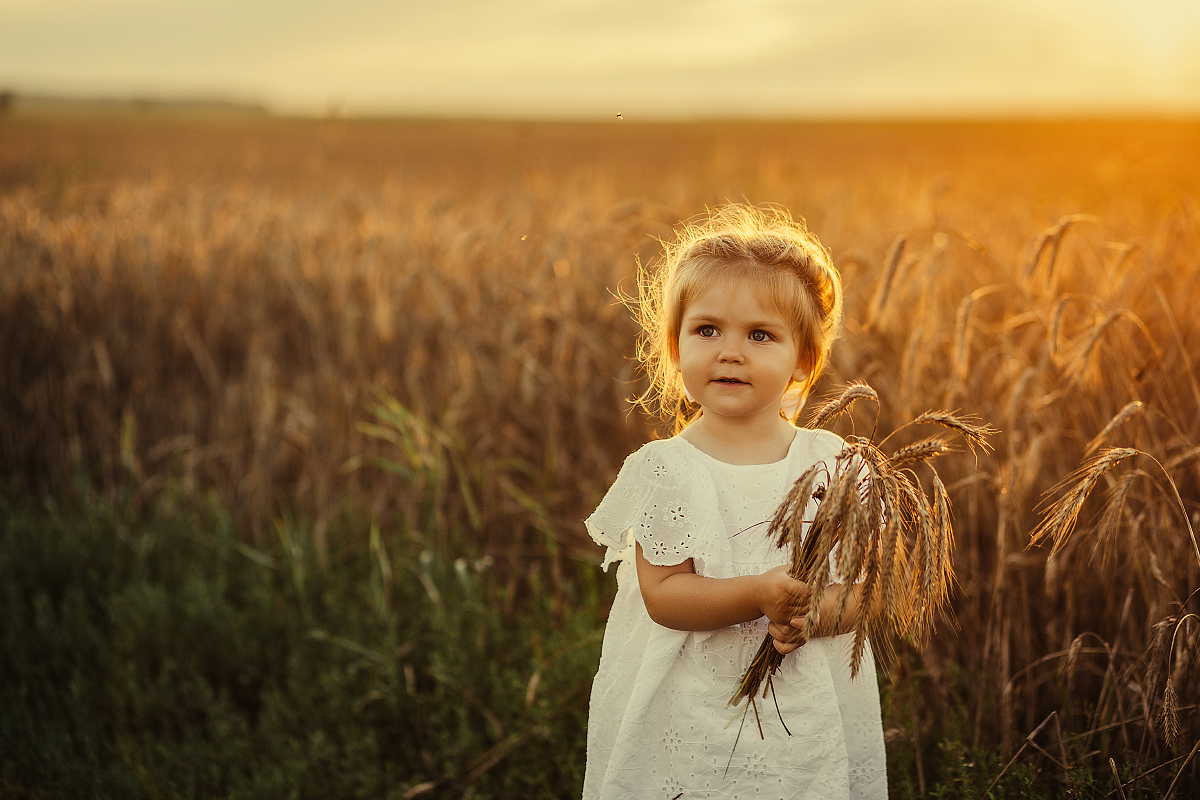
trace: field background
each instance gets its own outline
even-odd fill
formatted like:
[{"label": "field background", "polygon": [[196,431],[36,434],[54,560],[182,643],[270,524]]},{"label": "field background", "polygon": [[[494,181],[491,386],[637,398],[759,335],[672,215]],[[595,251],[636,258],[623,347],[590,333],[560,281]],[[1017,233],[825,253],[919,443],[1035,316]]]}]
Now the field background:
[{"label": "field background", "polygon": [[[903,643],[881,677],[893,796],[980,797],[996,777],[994,795],[1188,796],[1198,790],[1200,551],[1190,527],[1200,521],[1200,324],[1200,123],[1188,121],[608,124],[358,121],[132,115],[0,118],[0,463],[4,637],[0,697],[11,712],[0,724],[0,792],[51,797],[86,790],[101,796],[574,796],[580,783],[587,694],[612,583],[581,525],[630,451],[667,428],[628,405],[641,384],[632,360],[636,328],[618,299],[679,221],[727,200],[779,203],[805,219],[831,250],[847,285],[847,325],[818,396],[857,378],[879,390],[881,434],[928,408],[960,409],[1000,428],[990,455],[953,454],[941,466],[955,509],[957,586],[951,613],[926,644]],[[1056,553],[1029,545],[1045,494],[1110,445],[1139,450],[1092,463],[1076,530]],[[838,432],[869,431],[876,411],[860,407]]]}]

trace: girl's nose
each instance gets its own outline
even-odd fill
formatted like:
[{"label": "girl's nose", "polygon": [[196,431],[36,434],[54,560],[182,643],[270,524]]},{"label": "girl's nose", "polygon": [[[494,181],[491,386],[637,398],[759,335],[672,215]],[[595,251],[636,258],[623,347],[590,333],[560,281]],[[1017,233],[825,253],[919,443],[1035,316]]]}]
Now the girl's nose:
[{"label": "girl's nose", "polygon": [[723,363],[740,363],[744,360],[740,349],[732,346],[726,346],[721,349],[718,356],[719,361]]}]

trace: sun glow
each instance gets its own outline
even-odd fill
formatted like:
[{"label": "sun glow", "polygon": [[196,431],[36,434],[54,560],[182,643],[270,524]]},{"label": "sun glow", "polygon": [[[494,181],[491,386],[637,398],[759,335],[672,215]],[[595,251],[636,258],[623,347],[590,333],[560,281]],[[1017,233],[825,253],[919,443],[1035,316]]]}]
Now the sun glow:
[{"label": "sun glow", "polygon": [[811,116],[1183,111],[1200,109],[1200,4],[1179,1],[1085,0],[984,2],[863,0],[859,2],[760,0],[656,3],[530,0],[501,4],[472,0],[432,4],[394,4],[371,0],[295,3],[270,0],[250,4],[116,0],[0,0],[0,86],[28,94],[224,94],[259,97],[280,110],[323,113],[332,100],[348,113],[472,114],[611,118],[617,109],[634,118],[693,116]]}]

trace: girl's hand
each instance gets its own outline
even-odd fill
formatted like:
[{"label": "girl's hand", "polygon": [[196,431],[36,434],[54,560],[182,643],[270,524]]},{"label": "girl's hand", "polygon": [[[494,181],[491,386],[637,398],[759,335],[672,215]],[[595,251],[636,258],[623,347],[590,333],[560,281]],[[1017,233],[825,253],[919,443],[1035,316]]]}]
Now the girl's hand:
[{"label": "girl's hand", "polygon": [[[830,622],[837,609],[838,598],[842,588],[840,584],[831,584],[825,588],[819,600],[816,625],[812,638],[829,637],[849,633],[855,629],[860,612],[861,587],[855,585],[850,593],[839,625],[835,630]],[[788,620],[782,622],[774,620],[768,626],[769,633],[774,640],[773,644],[780,653],[785,655],[800,647],[807,641],[802,634],[806,622],[807,603],[805,609]]]},{"label": "girl's hand", "polygon": [[773,640],[773,645],[780,654],[786,655],[804,645],[807,641],[802,634],[804,618],[792,619],[792,623],[798,623],[798,625],[771,622],[768,626],[768,631]]},{"label": "girl's hand", "polygon": [[801,617],[808,613],[811,590],[802,582],[788,575],[786,566],[778,566],[759,576],[758,604],[762,614],[768,618],[771,623],[787,626],[794,617]]}]

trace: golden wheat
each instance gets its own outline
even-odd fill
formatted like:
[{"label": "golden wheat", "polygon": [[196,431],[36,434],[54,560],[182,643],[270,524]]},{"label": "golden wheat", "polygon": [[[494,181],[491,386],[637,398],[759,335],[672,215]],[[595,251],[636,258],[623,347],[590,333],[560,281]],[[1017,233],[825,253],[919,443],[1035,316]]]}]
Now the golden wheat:
[{"label": "golden wheat", "polygon": [[1145,404],[1139,400],[1133,400],[1126,404],[1087,445],[1084,452],[1087,456],[1091,456],[1106,439],[1118,428],[1128,420],[1143,411]]},{"label": "golden wheat", "polygon": [[[425,536],[427,514],[455,521],[464,532],[456,547],[492,555],[516,592],[527,590],[529,563],[561,580],[563,559],[597,557],[579,522],[602,493],[624,456],[663,427],[632,412],[625,401],[645,386],[631,367],[636,327],[614,295],[632,287],[636,260],[650,261],[678,221],[728,199],[777,202],[804,218],[832,250],[847,284],[846,333],[832,355],[829,383],[867,380],[890,405],[834,420],[884,437],[930,404],[964,409],[1001,426],[993,451],[943,453],[938,469],[956,516],[954,627],[939,626],[921,651],[901,645],[902,659],[952,666],[904,686],[924,732],[945,723],[945,698],[964,698],[974,745],[1019,742],[1054,710],[1068,729],[1118,731],[1085,740],[1126,762],[1126,734],[1142,770],[1174,758],[1157,735],[1167,673],[1173,675],[1181,743],[1200,737],[1197,661],[1174,655],[1200,635],[1189,621],[1163,640],[1154,622],[1194,614],[1200,562],[1169,480],[1189,510],[1199,506],[1200,382],[1196,374],[1200,169],[1196,121],[849,125],[733,124],[616,127],[519,123],[272,122],[244,124],[8,119],[0,125],[0,466],[14,490],[68,494],[79,484],[141,506],[180,494],[213,492],[233,508],[248,539],[267,537],[272,518],[296,508],[322,523],[351,498],[381,522],[380,536]],[[1107,499],[1075,496],[1073,542],[1028,548],[1042,518],[1034,502],[1106,446],[1135,446],[1165,466],[1151,481],[1113,463],[1094,485],[1111,484]],[[1101,687],[1080,664],[1067,709],[1095,708],[1087,717],[1061,709],[1052,658],[1087,630],[1121,646],[1111,656],[1122,677]],[[902,575],[918,577],[895,517],[888,517],[862,591],[893,607],[903,605]],[[410,444],[387,444],[359,429],[386,396],[409,412]],[[367,468],[374,459],[408,465],[412,478]],[[1096,538],[1116,557],[1095,561]],[[930,544],[940,568],[948,541]],[[896,451],[921,437],[894,439]],[[1122,614],[1131,590],[1136,613]]]},{"label": "golden wheat", "polygon": [[902,234],[893,243],[885,260],[885,264],[872,301],[867,313],[867,325],[875,324],[881,317],[887,306],[888,298],[896,279],[899,266],[905,249],[906,240]]},{"label": "golden wheat", "polygon": [[[769,531],[778,546],[791,548],[790,575],[806,584],[811,599],[800,633],[807,640],[841,630],[846,610],[858,577],[866,581],[853,627],[852,676],[859,671],[869,631],[888,637],[914,636],[918,640],[928,633],[953,581],[951,519],[946,488],[932,467],[933,503],[907,477],[912,468],[948,451],[948,443],[935,437],[914,443],[888,457],[868,439],[852,436],[833,464],[817,463],[795,481],[773,518]],[[753,706],[760,686],[765,694],[783,658],[767,635],[728,703],[735,706],[744,698]],[[827,421],[850,411],[856,399],[878,399],[869,386],[854,382],[817,412],[813,419]],[[945,412],[928,412],[919,418],[968,432],[986,446],[987,427],[966,423]],[[818,623],[823,592],[835,578],[830,566],[832,557],[841,582],[831,620]],[[811,498],[820,502],[810,521],[805,515]],[[884,599],[879,605],[867,601],[878,594]]]}]

